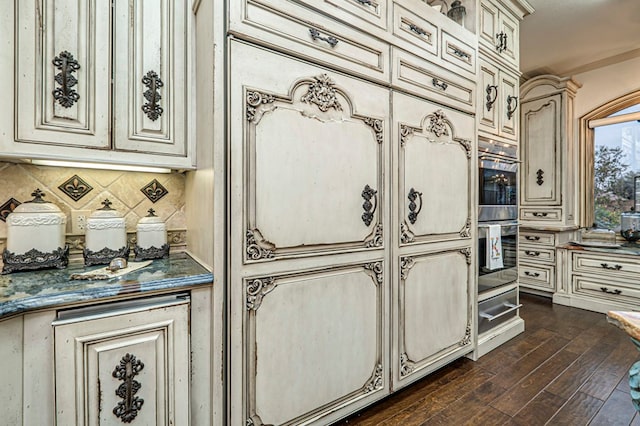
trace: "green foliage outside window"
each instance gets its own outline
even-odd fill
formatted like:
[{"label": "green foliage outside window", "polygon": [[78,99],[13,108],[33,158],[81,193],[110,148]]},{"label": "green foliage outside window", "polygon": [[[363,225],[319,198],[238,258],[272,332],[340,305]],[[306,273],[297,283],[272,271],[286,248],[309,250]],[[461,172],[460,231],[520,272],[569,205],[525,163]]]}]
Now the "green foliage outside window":
[{"label": "green foliage outside window", "polygon": [[619,147],[608,147],[600,145],[596,150],[594,168],[594,192],[595,226],[608,229],[620,230],[620,213],[630,210],[633,206],[634,184],[635,172],[629,168],[628,164],[623,163],[623,150]]}]

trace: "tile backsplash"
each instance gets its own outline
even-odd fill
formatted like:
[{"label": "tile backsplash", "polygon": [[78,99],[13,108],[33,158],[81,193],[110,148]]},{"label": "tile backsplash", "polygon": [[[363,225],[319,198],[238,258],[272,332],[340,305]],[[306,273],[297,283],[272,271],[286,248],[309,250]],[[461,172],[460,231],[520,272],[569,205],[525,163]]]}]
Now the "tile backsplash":
[{"label": "tile backsplash", "polygon": [[135,233],[137,223],[140,218],[146,216],[149,209],[154,208],[155,214],[166,222],[171,239],[173,231],[184,231],[186,227],[185,210],[185,175],[178,173],[163,174],[40,166],[0,162],[0,230],[0,240],[5,240],[7,235],[6,215],[20,203],[32,200],[31,194],[37,187],[45,193],[45,200],[55,203],[67,216],[67,235],[71,238],[71,212],[77,210],[88,210],[92,212],[101,207],[104,200],[109,198],[112,207],[125,217],[127,233]]}]

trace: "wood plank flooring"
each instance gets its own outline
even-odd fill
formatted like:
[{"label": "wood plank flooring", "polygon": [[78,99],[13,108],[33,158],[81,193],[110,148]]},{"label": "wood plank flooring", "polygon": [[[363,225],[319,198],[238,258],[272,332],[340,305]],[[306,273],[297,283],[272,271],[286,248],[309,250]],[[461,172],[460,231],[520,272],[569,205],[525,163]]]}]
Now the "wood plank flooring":
[{"label": "wood plank flooring", "polygon": [[521,314],[525,321],[525,332],[475,362],[467,359],[461,359],[368,408],[333,425],[400,425],[404,426],[447,425],[608,425],[640,425],[640,417],[632,406],[628,384],[628,369],[640,356],[626,334],[606,321],[606,315],[552,304],[549,298],[523,294]]}]

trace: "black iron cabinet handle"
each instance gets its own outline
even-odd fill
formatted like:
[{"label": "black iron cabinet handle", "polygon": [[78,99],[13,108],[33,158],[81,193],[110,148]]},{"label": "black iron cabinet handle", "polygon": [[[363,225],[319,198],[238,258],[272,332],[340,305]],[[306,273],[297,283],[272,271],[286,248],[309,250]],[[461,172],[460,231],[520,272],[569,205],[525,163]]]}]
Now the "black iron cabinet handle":
[{"label": "black iron cabinet handle", "polygon": [[361,217],[366,226],[369,226],[373,220],[375,211],[376,211],[378,202],[377,197],[377,191],[372,188],[367,184],[364,188],[361,194],[362,198],[365,200],[362,206],[364,212]]},{"label": "black iron cabinet handle", "polygon": [[313,40],[320,40],[324,41],[329,44],[332,48],[336,46],[338,43],[338,39],[332,36],[326,36],[328,37],[321,36],[321,34],[317,29],[313,28],[309,28],[309,32]]},{"label": "black iron cabinet handle", "polygon": [[[417,191],[413,188],[411,188],[408,194],[409,206],[409,211],[408,218],[411,224],[415,224],[416,221],[421,210],[423,205],[422,198],[422,192]],[[415,203],[418,201],[419,205]]]},{"label": "black iron cabinet handle", "polygon": [[[506,100],[507,104],[507,118],[510,119],[514,116],[513,115],[517,108],[518,104],[518,97],[513,96],[509,95]],[[511,105],[513,101],[513,108]]]},{"label": "black iron cabinet handle", "polygon": [[486,90],[486,105],[487,111],[491,111],[491,109],[497,98],[498,94],[498,86],[496,85],[487,85]]}]

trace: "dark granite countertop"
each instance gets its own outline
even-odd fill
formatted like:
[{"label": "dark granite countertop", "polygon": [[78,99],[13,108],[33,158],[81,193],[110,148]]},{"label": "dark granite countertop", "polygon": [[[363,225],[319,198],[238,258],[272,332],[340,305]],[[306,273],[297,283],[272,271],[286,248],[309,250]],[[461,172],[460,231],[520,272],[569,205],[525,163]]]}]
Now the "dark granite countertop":
[{"label": "dark granite countertop", "polygon": [[640,255],[640,244],[627,242],[618,244],[611,243],[583,242],[570,242],[557,247],[572,250],[579,250],[591,252],[612,254],[615,255],[633,255],[637,256]]},{"label": "dark granite countertop", "polygon": [[66,269],[50,269],[35,271],[17,272],[0,276],[0,318],[36,309],[53,308],[85,301],[98,301],[102,299],[131,296],[146,292],[178,290],[182,288],[211,284],[214,275],[185,253],[176,253],[165,259],[154,260],[150,265],[123,275],[105,280],[70,280],[70,275],[103,268],[104,266],[85,267],[82,263],[70,263]]}]

